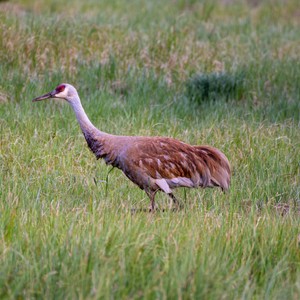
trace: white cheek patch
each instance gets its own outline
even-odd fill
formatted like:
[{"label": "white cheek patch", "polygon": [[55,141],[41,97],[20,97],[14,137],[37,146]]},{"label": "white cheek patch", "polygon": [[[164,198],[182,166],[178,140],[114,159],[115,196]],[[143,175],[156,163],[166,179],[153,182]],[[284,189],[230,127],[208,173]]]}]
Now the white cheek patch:
[{"label": "white cheek patch", "polygon": [[66,98],[67,94],[65,89],[64,91],[56,94],[55,93],[55,97],[60,98],[64,98],[62,99]]}]

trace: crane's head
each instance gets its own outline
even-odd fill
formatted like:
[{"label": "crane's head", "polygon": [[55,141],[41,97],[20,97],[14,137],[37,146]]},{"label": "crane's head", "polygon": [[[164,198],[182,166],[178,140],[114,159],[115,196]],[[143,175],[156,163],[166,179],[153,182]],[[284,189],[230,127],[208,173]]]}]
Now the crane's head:
[{"label": "crane's head", "polygon": [[79,97],[78,96],[76,89],[71,85],[66,83],[61,83],[63,84],[58,85],[54,90],[41,96],[37,97],[32,100],[34,102],[43,100],[51,98],[58,98],[66,100],[69,102],[75,101],[73,100]]}]

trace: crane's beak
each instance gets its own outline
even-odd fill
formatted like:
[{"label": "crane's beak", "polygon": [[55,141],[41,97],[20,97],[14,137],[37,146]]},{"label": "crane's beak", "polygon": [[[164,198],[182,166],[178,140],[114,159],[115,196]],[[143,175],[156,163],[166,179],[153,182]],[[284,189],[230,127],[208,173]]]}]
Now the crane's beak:
[{"label": "crane's beak", "polygon": [[56,91],[52,91],[48,93],[33,99],[32,102],[40,101],[43,100],[51,98],[54,98],[56,93],[54,92]]}]

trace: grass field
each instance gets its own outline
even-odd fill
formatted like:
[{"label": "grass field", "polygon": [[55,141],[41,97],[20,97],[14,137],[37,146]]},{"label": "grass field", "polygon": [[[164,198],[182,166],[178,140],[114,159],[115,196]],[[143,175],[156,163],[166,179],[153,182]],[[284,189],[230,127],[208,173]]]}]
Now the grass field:
[{"label": "grass field", "polygon": [[[39,1],[22,0],[0,2],[0,268],[0,299],[300,299],[300,38],[300,10],[298,0],[233,1],[183,0],[153,1],[135,0]],[[72,110],[67,104],[56,99],[34,104],[31,99],[51,90],[60,82],[69,82],[77,88],[86,111],[93,123],[102,130],[114,134],[171,136],[192,144],[211,144],[226,153],[232,165],[233,173],[230,191],[224,195],[219,189],[199,190],[177,189],[176,194],[185,206],[180,212],[160,211],[152,214],[130,210],[148,208],[149,199],[116,168],[111,173],[103,161],[97,161],[87,147]],[[187,82],[197,74],[243,74],[238,96],[223,97],[221,92],[216,99],[195,103],[186,91]],[[167,196],[161,194],[156,198],[159,208],[168,208]]]}]

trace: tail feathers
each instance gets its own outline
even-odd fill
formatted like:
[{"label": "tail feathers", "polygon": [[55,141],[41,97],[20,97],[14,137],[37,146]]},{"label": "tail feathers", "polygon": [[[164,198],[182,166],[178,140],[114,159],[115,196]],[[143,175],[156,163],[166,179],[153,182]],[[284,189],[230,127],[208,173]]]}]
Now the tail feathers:
[{"label": "tail feathers", "polygon": [[208,146],[195,146],[197,154],[208,168],[210,172],[210,180],[208,180],[207,186],[213,187],[215,186],[220,187],[224,191],[228,190],[230,183],[231,171],[229,162],[226,156],[219,150],[215,148]]}]

